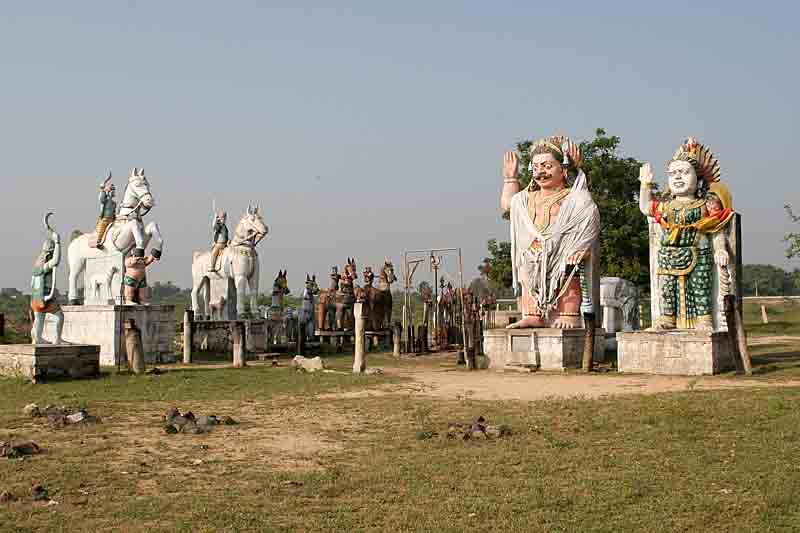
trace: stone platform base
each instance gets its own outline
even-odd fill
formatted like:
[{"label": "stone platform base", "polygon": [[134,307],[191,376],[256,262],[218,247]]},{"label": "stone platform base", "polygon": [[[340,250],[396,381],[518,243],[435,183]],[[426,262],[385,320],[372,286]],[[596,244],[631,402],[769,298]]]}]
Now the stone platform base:
[{"label": "stone platform base", "polygon": [[18,344],[14,345],[0,345],[0,375],[25,378],[37,383],[49,378],[60,377],[74,378],[95,376],[99,375],[100,357],[100,346],[94,345],[43,345]]},{"label": "stone platform base", "polygon": [[[193,351],[204,351],[218,353],[232,352],[233,346],[230,320],[198,320],[193,323]],[[267,351],[266,336],[266,320],[260,319],[258,320],[242,320],[245,324],[246,347],[249,353],[255,353]]]},{"label": "stone platform base", "polygon": [[620,372],[674,375],[711,375],[735,368],[734,355],[727,332],[712,333],[682,330],[653,332],[645,331],[617,333],[618,355],[618,368]]},{"label": "stone platform base", "polygon": [[[111,366],[126,363],[127,357],[124,338],[123,320],[134,319],[137,327],[141,329],[144,355],[146,363],[160,363],[173,362],[175,358],[174,339],[176,332],[175,305],[86,305],[70,306],[61,306],[64,314],[64,324],[63,337],[65,341],[77,344],[93,344],[100,345],[100,365]],[[45,338],[49,339],[53,338],[54,322],[52,316],[48,315],[45,332]]]},{"label": "stone platform base", "polygon": [[[490,369],[503,370],[510,367],[526,367],[543,370],[562,370],[581,367],[583,348],[586,329],[533,328],[529,329],[484,329],[483,347]],[[605,333],[603,329],[595,329],[594,362],[603,362],[605,354]]]}]

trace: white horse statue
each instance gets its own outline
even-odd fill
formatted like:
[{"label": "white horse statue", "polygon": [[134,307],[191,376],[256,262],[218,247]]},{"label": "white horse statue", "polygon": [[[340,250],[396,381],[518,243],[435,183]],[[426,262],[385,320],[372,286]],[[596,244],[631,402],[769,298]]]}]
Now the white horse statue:
[{"label": "white horse statue", "polygon": [[130,173],[122,201],[113,223],[105,233],[102,250],[96,247],[97,240],[95,232],[86,234],[76,230],[68,248],[69,280],[69,300],[72,305],[80,303],[77,295],[78,277],[84,270],[87,259],[99,258],[118,254],[127,255],[134,247],[144,249],[152,241],[151,255],[158,259],[162,256],[164,242],[157,223],[153,221],[144,226],[142,219],[156,204],[147,179],[142,168],[133,168]]},{"label": "white horse statue", "polygon": [[191,296],[192,308],[197,316],[208,316],[211,293],[210,286],[212,280],[232,280],[236,288],[236,308],[238,317],[246,317],[246,299],[249,298],[251,313],[256,314],[260,266],[256,246],[268,234],[268,229],[263,220],[258,207],[249,206],[236,227],[234,237],[225,249],[220,253],[217,261],[219,268],[210,273],[211,252],[207,250],[193,252],[192,272],[193,284]]}]

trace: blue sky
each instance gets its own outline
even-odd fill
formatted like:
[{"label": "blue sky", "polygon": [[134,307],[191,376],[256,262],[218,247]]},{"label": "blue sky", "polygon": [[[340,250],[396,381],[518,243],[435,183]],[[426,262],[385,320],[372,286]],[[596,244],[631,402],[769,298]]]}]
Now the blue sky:
[{"label": "blue sky", "polygon": [[653,162],[663,183],[663,166],[684,136],[694,135],[717,153],[743,223],[745,262],[800,266],[784,262],[782,236],[792,228],[781,206],[788,202],[800,207],[800,185],[795,175],[798,141],[797,4],[784,2],[663,2],[571,2],[534,6],[529,2],[178,2],[4,2],[0,30],[0,142],[2,146],[0,233],[4,246],[0,285],[25,287],[42,237],[41,214],[50,209],[63,237],[75,228],[91,229],[96,216],[96,189],[103,172],[112,167],[120,190],[130,167],[144,166],[159,203],[149,217],[159,222],[167,240],[164,260],[151,268],[150,278],[189,286],[191,251],[209,246],[211,202],[227,208],[234,223],[250,201],[261,203],[271,234],[261,245],[262,287],[266,291],[278,269],[288,268],[290,284],[297,291],[307,271],[325,278],[330,266],[357,256],[360,270],[389,256],[399,265],[402,249],[462,246],[469,278],[485,254],[486,239],[507,236],[507,224],[498,218],[502,152],[521,139],[559,133],[586,140],[599,126],[622,138],[622,154]]}]

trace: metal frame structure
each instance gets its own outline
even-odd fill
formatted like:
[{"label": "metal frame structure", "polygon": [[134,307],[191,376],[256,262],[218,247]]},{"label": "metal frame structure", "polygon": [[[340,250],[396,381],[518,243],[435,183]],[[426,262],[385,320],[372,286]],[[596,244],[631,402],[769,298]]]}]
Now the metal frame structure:
[{"label": "metal frame structure", "polygon": [[[438,272],[442,254],[449,253],[457,253],[458,259],[459,290],[461,302],[461,315],[462,343],[466,343],[466,328],[464,316],[464,285],[462,248],[436,248],[421,250],[408,250],[403,252],[403,278],[404,292],[403,317],[403,336],[408,342],[408,326],[412,319],[409,290],[413,288],[412,283],[414,274],[420,263],[429,260],[434,277],[434,302],[433,317],[436,322],[438,315]],[[422,258],[413,256],[423,254]]]}]

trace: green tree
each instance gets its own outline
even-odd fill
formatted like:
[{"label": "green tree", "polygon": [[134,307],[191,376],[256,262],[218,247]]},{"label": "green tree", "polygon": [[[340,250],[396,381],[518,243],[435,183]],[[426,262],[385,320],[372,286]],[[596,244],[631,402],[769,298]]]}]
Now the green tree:
[{"label": "green tree", "polygon": [[[648,229],[645,218],[638,209],[639,182],[638,178],[639,160],[619,154],[620,138],[616,136],[609,136],[604,129],[597,129],[594,139],[580,143],[583,160],[583,169],[589,179],[589,186],[601,215],[600,254],[600,271],[602,276],[617,276],[630,280],[646,290],[649,286],[649,250]],[[478,270],[488,279],[492,288],[510,287],[512,278],[511,268],[510,243],[488,240],[488,255]],[[531,178],[528,166],[530,160],[529,151],[532,141],[526,140],[516,144],[520,157],[520,182],[522,187],[527,186]]]},{"label": "green tree", "polygon": [[793,295],[800,291],[800,271],[788,272],[781,268],[773,265],[756,264],[743,265],[742,276],[743,292],[745,296],[754,296],[756,293],[760,296],[786,296]]},{"label": "green tree", "polygon": [[488,280],[491,288],[495,290],[511,287],[512,283],[511,254],[510,242],[490,239],[487,244],[489,256],[484,259],[483,263],[479,268],[480,274]]},{"label": "green tree", "polygon": [[[786,257],[792,259],[796,257],[800,257],[800,232],[791,232],[786,234],[784,240],[787,244]],[[794,214],[790,205],[784,205],[785,208],[790,219],[795,223],[800,223],[800,216]]]}]

